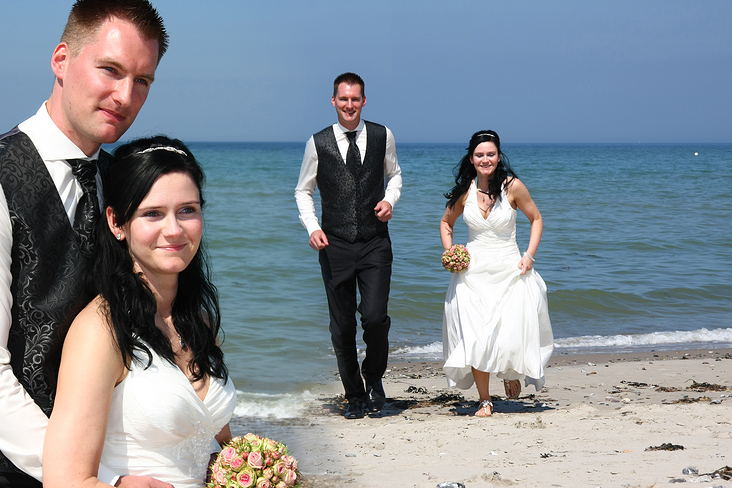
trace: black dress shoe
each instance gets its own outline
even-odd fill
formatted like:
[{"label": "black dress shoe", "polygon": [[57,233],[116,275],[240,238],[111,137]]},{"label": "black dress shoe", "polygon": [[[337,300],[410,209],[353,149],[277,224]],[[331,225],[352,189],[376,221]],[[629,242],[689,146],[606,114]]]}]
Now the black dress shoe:
[{"label": "black dress shoe", "polygon": [[379,412],[383,408],[386,399],[385,392],[383,388],[382,381],[378,380],[379,381],[372,384],[367,384],[366,388],[367,392],[367,408],[369,412]]},{"label": "black dress shoe", "polygon": [[347,419],[358,419],[363,418],[365,414],[363,404],[361,401],[355,400],[357,401],[350,401],[343,416]]}]

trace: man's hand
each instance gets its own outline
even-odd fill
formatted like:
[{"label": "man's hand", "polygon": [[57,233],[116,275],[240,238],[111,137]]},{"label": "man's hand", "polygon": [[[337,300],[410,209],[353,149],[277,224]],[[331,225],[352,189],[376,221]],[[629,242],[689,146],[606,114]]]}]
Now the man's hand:
[{"label": "man's hand", "polygon": [[323,249],[330,244],[325,234],[322,230],[315,230],[310,236],[309,244],[314,250],[318,251]]},{"label": "man's hand", "polygon": [[376,217],[382,222],[386,222],[392,218],[392,207],[390,203],[384,200],[381,200],[374,209]]},{"label": "man's hand", "polygon": [[129,488],[173,488],[175,487],[171,484],[163,482],[150,477],[128,476],[121,476],[115,484],[116,487]]}]

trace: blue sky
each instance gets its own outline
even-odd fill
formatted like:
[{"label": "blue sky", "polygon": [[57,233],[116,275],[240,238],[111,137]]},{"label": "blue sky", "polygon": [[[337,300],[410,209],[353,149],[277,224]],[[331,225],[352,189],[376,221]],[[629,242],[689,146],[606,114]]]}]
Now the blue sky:
[{"label": "blue sky", "polygon": [[[151,93],[138,119],[123,139],[162,132],[189,141],[305,141],[309,135],[336,120],[330,101],[333,77],[344,71],[355,71],[365,78],[367,101],[363,117],[390,126],[398,142],[465,142],[475,130],[493,128],[508,142],[732,142],[732,1],[720,0],[697,2],[670,0],[625,1],[545,1],[430,0],[310,1],[218,1],[152,0],[165,19],[172,45],[160,64]],[[51,90],[50,57],[60,35],[72,2],[59,0],[0,0],[0,98],[0,128],[3,132],[34,113]]]}]

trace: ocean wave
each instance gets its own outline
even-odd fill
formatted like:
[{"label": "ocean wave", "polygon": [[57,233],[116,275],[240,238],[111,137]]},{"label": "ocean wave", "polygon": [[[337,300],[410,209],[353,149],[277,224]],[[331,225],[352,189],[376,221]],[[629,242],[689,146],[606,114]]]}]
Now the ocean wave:
[{"label": "ocean wave", "polygon": [[297,418],[301,416],[306,408],[317,398],[308,390],[298,393],[292,393],[276,394],[268,393],[248,392],[237,390],[237,403],[234,413],[234,417],[241,417],[271,419],[284,419]]},{"label": "ocean wave", "polygon": [[442,359],[443,349],[442,342],[437,341],[432,343],[424,345],[406,346],[398,347],[393,351],[390,354],[393,358],[406,359],[416,358],[429,360]]},{"label": "ocean wave", "polygon": [[[592,352],[592,350],[601,350],[605,351],[609,349],[618,351],[624,348],[648,348],[673,345],[685,347],[705,347],[712,344],[725,344],[732,348],[732,328],[708,329],[702,328],[697,330],[687,331],[669,331],[634,334],[619,334],[607,336],[595,335],[581,336],[555,339],[555,350],[564,352],[581,350],[585,352]],[[443,342],[437,341],[426,345],[404,346],[395,348],[390,354],[392,360],[404,360],[408,361],[421,360],[442,360]]]},{"label": "ocean wave", "polygon": [[580,349],[630,347],[635,347],[676,344],[690,345],[701,344],[732,343],[732,328],[710,329],[702,328],[697,330],[685,331],[665,331],[636,334],[620,334],[608,336],[593,335],[555,339],[555,349]]}]

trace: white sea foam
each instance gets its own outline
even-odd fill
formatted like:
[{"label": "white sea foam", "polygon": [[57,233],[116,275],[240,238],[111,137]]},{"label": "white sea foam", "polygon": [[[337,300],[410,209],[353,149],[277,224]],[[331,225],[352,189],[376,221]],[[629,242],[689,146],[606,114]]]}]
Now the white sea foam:
[{"label": "white sea foam", "polygon": [[284,419],[300,417],[305,409],[316,397],[309,390],[299,393],[290,393],[280,394],[249,392],[237,390],[237,405],[234,412],[234,417],[248,417],[274,419]]},{"label": "white sea foam", "polygon": [[[687,347],[705,347],[709,345],[724,345],[732,348],[732,328],[710,329],[703,328],[698,330],[688,331],[669,331],[638,334],[620,334],[608,336],[594,335],[555,339],[555,348],[559,351],[569,351],[582,350],[589,353],[594,349],[606,351],[620,351],[624,349],[653,348],[673,345]],[[400,347],[391,352],[391,360],[442,360],[442,343],[438,341],[425,345]]]},{"label": "white sea foam", "polygon": [[390,354],[393,359],[405,359],[407,360],[415,358],[429,360],[433,360],[442,359],[443,349],[442,342],[438,341],[425,345],[400,347],[391,352]]},{"label": "white sea foam", "polygon": [[732,347],[732,328],[710,329],[704,328],[690,331],[668,331],[638,334],[621,334],[609,336],[596,335],[565,338],[555,340],[555,348],[560,349],[576,349],[640,347],[648,346],[649,347],[675,344],[688,346],[726,343]]}]

